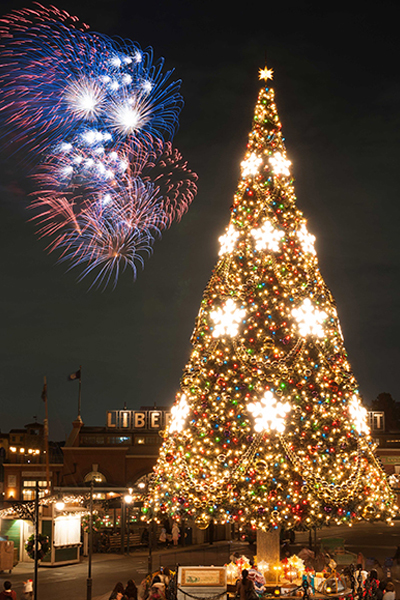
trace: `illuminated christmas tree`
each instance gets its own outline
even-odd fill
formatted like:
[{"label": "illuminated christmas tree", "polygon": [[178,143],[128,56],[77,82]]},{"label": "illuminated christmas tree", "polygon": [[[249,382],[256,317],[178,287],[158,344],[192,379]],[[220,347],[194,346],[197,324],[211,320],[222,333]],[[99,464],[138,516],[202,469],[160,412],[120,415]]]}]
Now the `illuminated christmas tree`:
[{"label": "illuminated christmas tree", "polygon": [[[294,529],[317,527],[331,523],[350,523],[362,519],[391,521],[397,510],[392,492],[376,457],[357,383],[348,360],[334,300],[319,270],[313,237],[302,214],[297,207],[290,169],[272,89],[264,86],[260,91],[228,229],[220,238],[219,260],[206,288],[192,338],[193,350],[183,375],[151,486],[150,495],[145,508],[148,518],[163,519],[165,515],[193,517],[200,528],[206,528],[211,519],[218,523],[235,522],[265,529],[281,526]],[[272,78],[272,70],[260,70],[260,79]]]}]

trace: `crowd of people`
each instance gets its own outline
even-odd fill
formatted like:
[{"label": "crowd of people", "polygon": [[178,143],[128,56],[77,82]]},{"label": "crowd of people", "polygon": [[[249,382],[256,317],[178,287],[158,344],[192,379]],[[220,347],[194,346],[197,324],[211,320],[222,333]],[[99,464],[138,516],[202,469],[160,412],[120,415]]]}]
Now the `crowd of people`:
[{"label": "crowd of people", "polygon": [[136,585],[133,579],[128,580],[126,588],[121,582],[117,582],[108,600],[166,600],[166,590],[170,581],[170,570],[161,568],[159,572],[154,574],[150,580],[147,578],[143,580],[139,586]]},{"label": "crowd of people", "polygon": [[[383,578],[379,581],[377,569],[372,569],[369,574],[365,574],[365,578],[362,584],[363,590],[363,597],[367,600],[395,600],[396,597],[394,584],[391,578]],[[358,565],[359,569],[356,573],[356,578],[359,571],[362,574],[361,565]]]}]

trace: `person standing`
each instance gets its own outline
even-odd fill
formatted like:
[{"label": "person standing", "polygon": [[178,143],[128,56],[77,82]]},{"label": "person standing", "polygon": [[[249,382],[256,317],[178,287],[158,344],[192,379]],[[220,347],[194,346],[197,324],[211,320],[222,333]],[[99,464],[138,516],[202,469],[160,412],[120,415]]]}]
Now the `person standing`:
[{"label": "person standing", "polygon": [[136,585],[133,579],[129,579],[127,583],[127,587],[125,588],[124,593],[127,599],[130,600],[137,600],[138,594],[137,586]]},{"label": "person standing", "polygon": [[12,591],[12,586],[11,582],[7,580],[8,581],[5,581],[3,585],[4,589],[0,594],[0,600],[17,600],[17,596],[15,591],[13,589]]},{"label": "person standing", "polygon": [[159,537],[159,541],[162,545],[167,544],[167,535],[165,527],[162,527]]},{"label": "person standing", "polygon": [[127,599],[124,593],[124,587],[122,583],[123,582],[117,582],[109,598],[109,600],[127,600]]},{"label": "person standing", "polygon": [[383,600],[395,600],[396,595],[395,592],[395,587],[393,583],[394,582],[389,581],[386,585],[385,589],[385,593],[383,595]]},{"label": "person standing", "polygon": [[236,587],[236,595],[239,600],[252,600],[256,594],[254,585],[253,581],[250,580],[248,576],[249,575],[248,570],[244,569],[241,574],[241,580],[238,580]]},{"label": "person standing", "polygon": [[178,541],[180,536],[180,530],[178,525],[176,521],[174,521],[172,528],[172,538],[174,546],[178,545]]}]

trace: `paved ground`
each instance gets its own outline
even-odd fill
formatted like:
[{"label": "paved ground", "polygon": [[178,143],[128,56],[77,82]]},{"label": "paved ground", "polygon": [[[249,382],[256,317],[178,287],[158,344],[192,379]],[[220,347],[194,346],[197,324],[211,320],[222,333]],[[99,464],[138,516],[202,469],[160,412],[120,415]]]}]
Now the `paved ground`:
[{"label": "paved ground", "polygon": [[[117,554],[94,554],[92,562],[92,578],[93,582],[92,597],[97,600],[108,598],[116,582],[120,581],[125,585],[131,577],[138,583],[147,575],[148,563],[148,554],[144,552],[134,552],[127,556],[121,556]],[[70,565],[54,568],[39,568],[38,600],[86,600],[86,592],[88,564],[86,557],[80,564]],[[158,569],[160,565],[167,567],[175,567],[177,563],[184,564],[221,565],[229,561],[229,555],[238,548],[242,548],[241,544],[223,542],[217,543],[211,547],[207,545],[188,548],[171,549],[167,551],[157,551],[153,553],[153,570]],[[29,578],[33,578],[33,563],[19,563],[13,570],[11,574],[5,573],[0,573],[0,590],[3,586],[3,582],[7,579],[11,580],[19,598],[22,590],[22,582]]]},{"label": "paved ground", "polygon": [[[360,523],[351,528],[338,526],[318,531],[318,538],[333,536],[346,538],[346,550],[356,553],[362,552],[366,558],[376,558],[383,564],[386,557],[392,557],[400,543],[400,521],[390,528],[382,524],[369,525]],[[94,600],[106,600],[116,582],[121,581],[125,584],[130,577],[139,583],[147,573],[147,552],[132,552],[129,557],[116,554],[94,554],[92,566],[93,594]],[[54,568],[40,568],[39,573],[38,600],[86,600],[87,558],[79,564]],[[153,570],[160,566],[173,567],[178,563],[188,565],[221,565],[229,561],[229,555],[234,551],[239,550],[248,555],[249,553],[248,544],[219,542],[212,546],[204,545],[195,547],[172,549],[165,551],[158,551],[153,554]],[[19,599],[24,579],[33,577],[33,563],[21,563],[14,568],[12,575],[0,573],[0,590],[4,580],[11,579]],[[293,549],[297,551],[308,544],[308,533],[297,533],[296,543]],[[397,597],[400,598],[400,583],[398,583]]]}]

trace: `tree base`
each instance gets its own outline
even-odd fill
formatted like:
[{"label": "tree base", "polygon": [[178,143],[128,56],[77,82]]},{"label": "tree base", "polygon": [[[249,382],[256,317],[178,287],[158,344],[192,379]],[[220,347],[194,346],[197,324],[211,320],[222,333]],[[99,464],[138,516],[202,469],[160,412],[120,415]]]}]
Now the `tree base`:
[{"label": "tree base", "polygon": [[259,565],[262,561],[268,564],[268,568],[262,570],[266,581],[266,585],[275,585],[279,582],[280,568],[280,528],[269,531],[257,530],[257,564]]}]

